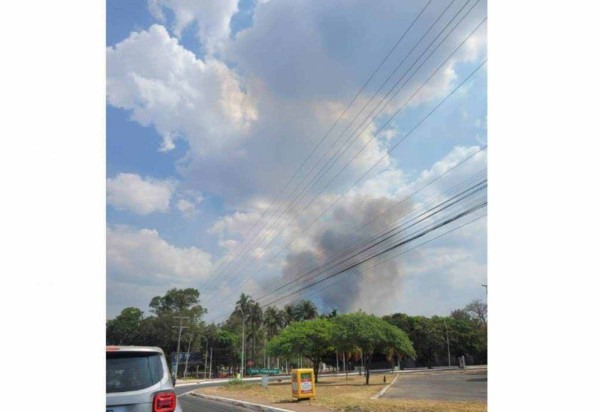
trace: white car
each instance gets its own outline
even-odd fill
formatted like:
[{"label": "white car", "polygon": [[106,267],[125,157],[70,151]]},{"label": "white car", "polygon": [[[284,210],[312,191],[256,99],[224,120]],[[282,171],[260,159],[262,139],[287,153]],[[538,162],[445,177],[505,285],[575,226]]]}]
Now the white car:
[{"label": "white car", "polygon": [[123,346],[106,346],[106,412],[183,412],[177,401],[177,398],[164,353],[159,347]]}]

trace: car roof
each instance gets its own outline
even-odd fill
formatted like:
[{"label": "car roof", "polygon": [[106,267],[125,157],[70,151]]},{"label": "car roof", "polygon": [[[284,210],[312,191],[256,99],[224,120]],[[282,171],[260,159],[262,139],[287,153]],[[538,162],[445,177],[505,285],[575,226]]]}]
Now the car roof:
[{"label": "car roof", "polygon": [[145,346],[135,346],[113,345],[109,345],[105,347],[107,352],[154,352],[164,354],[163,350],[159,347]]}]

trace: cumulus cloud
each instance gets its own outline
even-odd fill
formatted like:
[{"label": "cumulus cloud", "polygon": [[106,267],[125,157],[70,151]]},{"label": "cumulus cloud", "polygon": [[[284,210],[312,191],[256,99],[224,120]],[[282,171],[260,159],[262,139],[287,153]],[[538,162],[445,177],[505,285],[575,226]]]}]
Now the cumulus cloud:
[{"label": "cumulus cloud", "polygon": [[108,267],[118,273],[120,278],[126,277],[133,278],[141,277],[150,282],[159,281],[164,278],[203,280],[209,276],[212,264],[210,254],[196,247],[179,247],[172,245],[162,238],[156,230],[148,229],[135,229],[120,226],[107,228],[107,259]]},{"label": "cumulus cloud", "polygon": [[193,190],[180,190],[177,195],[178,199],[176,203],[176,207],[184,218],[191,219],[197,216],[199,212],[199,208],[200,204],[205,200],[202,194]]},{"label": "cumulus cloud", "polygon": [[156,230],[148,229],[138,229],[126,226],[109,226],[107,230],[107,316],[114,317],[124,308],[123,303],[127,301],[126,306],[135,306],[143,309],[147,307],[152,297],[164,294],[169,288],[185,288],[189,287],[198,288],[200,282],[205,281],[210,276],[213,266],[211,255],[200,248],[192,247],[178,247],[163,239]]},{"label": "cumulus cloud", "polygon": [[116,177],[107,179],[107,203],[119,210],[127,210],[137,214],[144,215],[156,212],[168,212],[170,201],[176,186],[174,182],[169,180],[160,180],[149,178],[145,179],[136,174],[126,173],[120,173]]},{"label": "cumulus cloud", "polygon": [[[228,43],[227,57],[235,61],[249,74],[265,80],[272,92],[284,97],[333,99],[346,98],[356,91],[390,49],[424,6],[418,2],[405,2],[400,8],[395,0],[381,0],[376,8],[361,0],[337,1],[306,0],[301,2],[286,2],[274,1],[256,5],[253,26],[237,34],[235,41]],[[403,58],[408,56],[394,80],[405,72],[460,8],[463,4],[456,4],[448,10],[430,33],[415,50],[410,51],[429,26],[442,12],[448,3],[438,2],[430,6],[397,48],[368,87],[366,92],[373,92]],[[423,74],[442,61],[476,24],[486,12],[486,5],[480,5],[473,10],[436,53],[431,64],[423,66]],[[485,45],[485,35],[468,44],[468,58],[473,58]],[[427,75],[415,78],[420,81]],[[458,59],[466,57],[459,54]]]},{"label": "cumulus cloud", "polygon": [[[217,236],[217,245],[234,254],[222,257],[215,264],[224,265],[240,257],[239,244],[248,235],[262,243],[248,248],[247,258],[242,265],[246,283],[229,284],[224,280],[219,285],[234,294],[242,286],[258,292],[272,285],[275,280],[292,277],[296,267],[326,261],[352,241],[358,242],[376,232],[352,233],[351,228],[428,180],[433,179],[479,148],[459,146],[439,162],[416,176],[405,173],[385,151],[410,125],[392,123],[366,147],[387,116],[402,105],[486,13],[484,1],[408,84],[379,118],[366,117],[389,89],[382,89],[370,104],[368,99],[446,5],[435,2],[345,115],[281,197],[276,197],[343,110],[423,5],[411,1],[399,7],[396,0],[383,0],[374,8],[368,2],[307,0],[302,2],[258,1],[251,26],[230,37],[229,22],[238,5],[227,0],[213,7],[206,2],[151,0],[152,12],[168,25],[165,11],[174,13],[173,30],[176,36],[195,27],[206,56],[201,59],[181,46],[162,26],[155,25],[108,49],[108,100],[111,105],[130,111],[133,121],[155,128],[163,139],[162,150],[170,150],[181,140],[191,147],[176,169],[187,187],[222,199],[228,214],[213,223],[209,233]],[[324,304],[336,304],[339,308],[358,309],[353,302],[369,302],[361,308],[378,312],[387,301],[398,299],[405,289],[405,264],[392,261],[375,269],[363,268],[348,274],[345,283],[318,296]],[[456,83],[463,64],[476,62],[486,51],[485,34],[483,30],[449,61],[410,103],[411,108],[441,99]],[[296,205],[282,213],[277,226],[250,230],[273,201],[272,212],[286,206],[312,180],[315,184],[300,196]],[[332,209],[325,219],[309,228],[310,223],[361,175],[381,158],[379,166]],[[196,214],[198,204],[186,196],[177,198],[176,207],[186,217]],[[324,159],[339,152],[342,157],[317,180],[317,172],[329,166]],[[455,182],[475,170],[469,166],[444,182]],[[422,194],[423,198],[440,192],[445,185],[434,185]],[[347,150],[344,142],[361,129],[365,130]],[[425,46],[421,46],[393,80],[397,79]],[[376,290],[366,287],[378,281],[387,286]],[[352,159],[347,168],[329,185],[330,180]],[[422,198],[417,198],[407,209],[418,206]],[[247,277],[261,264],[256,277]],[[279,258],[272,254],[284,247]],[[484,155],[477,164],[486,165]]]},{"label": "cumulus cloud", "polygon": [[144,126],[153,126],[163,138],[162,151],[174,149],[176,139],[185,138],[193,152],[202,153],[227,149],[245,137],[248,127],[258,116],[252,101],[242,89],[238,77],[223,63],[215,59],[201,60],[180,45],[176,39],[170,37],[165,28],[159,25],[154,25],[146,31],[131,34],[127,39],[107,49],[107,97],[110,105],[131,111],[132,119]]},{"label": "cumulus cloud", "polygon": [[197,37],[199,41],[204,47],[207,54],[213,54],[221,48],[222,44],[228,37],[230,33],[230,25],[231,17],[238,11],[237,0],[149,0],[149,8],[152,14],[162,22],[166,22],[164,11],[166,9],[170,10],[174,16],[173,31],[177,37],[181,37],[183,31],[193,25],[197,28]]}]

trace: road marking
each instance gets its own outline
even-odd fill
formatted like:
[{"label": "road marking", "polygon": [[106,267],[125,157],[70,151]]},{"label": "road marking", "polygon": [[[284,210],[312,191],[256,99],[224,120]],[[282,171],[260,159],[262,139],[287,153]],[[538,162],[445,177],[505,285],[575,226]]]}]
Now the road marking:
[{"label": "road marking", "polygon": [[192,394],[195,396],[205,398],[211,400],[215,400],[235,405],[240,405],[244,406],[248,405],[257,407],[262,408],[263,411],[272,412],[296,412],[291,410],[269,406],[270,405],[263,405],[250,402],[227,398],[212,395],[198,394]]},{"label": "road marking", "polygon": [[370,398],[373,399],[377,399],[383,395],[395,382],[400,376],[399,373],[392,382],[375,395]]}]

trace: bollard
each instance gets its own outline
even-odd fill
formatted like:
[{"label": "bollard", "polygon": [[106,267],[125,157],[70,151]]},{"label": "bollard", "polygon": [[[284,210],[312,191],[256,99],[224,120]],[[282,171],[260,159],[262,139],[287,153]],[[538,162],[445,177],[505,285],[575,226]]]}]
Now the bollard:
[{"label": "bollard", "polygon": [[383,383],[386,383],[386,377],[384,374],[383,379]]}]

